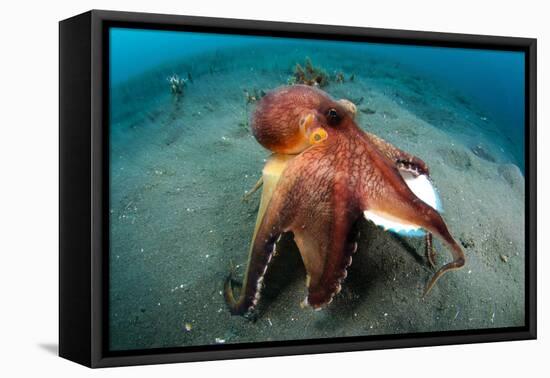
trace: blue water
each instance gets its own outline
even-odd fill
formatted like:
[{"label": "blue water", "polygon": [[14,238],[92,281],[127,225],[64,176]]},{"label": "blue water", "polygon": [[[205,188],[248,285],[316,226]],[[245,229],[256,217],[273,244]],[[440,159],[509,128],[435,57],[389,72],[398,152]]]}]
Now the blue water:
[{"label": "blue water", "polygon": [[523,52],[416,46],[362,43],[352,42],[316,41],[283,38],[225,35],[216,34],[113,28],[111,32],[111,83],[115,85],[168,62],[174,62],[202,53],[218,51],[231,48],[259,44],[264,47],[287,45],[295,47],[301,44],[311,49],[324,49],[348,47],[357,51],[363,51],[369,57],[375,56],[397,62],[411,70],[437,81],[470,97],[495,121],[514,146],[513,154],[522,172],[524,168],[524,120],[525,84],[524,80],[525,60]]}]

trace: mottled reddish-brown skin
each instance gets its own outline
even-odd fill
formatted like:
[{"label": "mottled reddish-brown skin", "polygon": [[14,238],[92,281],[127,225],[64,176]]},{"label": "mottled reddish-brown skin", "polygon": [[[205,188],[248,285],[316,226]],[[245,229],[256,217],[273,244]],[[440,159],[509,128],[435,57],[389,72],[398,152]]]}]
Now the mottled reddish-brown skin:
[{"label": "mottled reddish-brown skin", "polygon": [[[429,284],[429,289],[444,272],[461,267],[464,263],[464,257],[459,246],[452,237],[439,213],[415,196],[399,174],[398,168],[426,174],[429,170],[423,161],[360,129],[346,109],[323,92],[307,86],[291,86],[277,90],[264,97],[252,119],[252,130],[259,143],[275,152],[287,151],[293,148],[292,144],[301,143],[297,134],[300,118],[312,111],[315,115],[314,127],[323,127],[329,136],[320,143],[308,146],[291,161],[283,172],[255,238],[243,288],[238,299],[234,299],[230,279],[226,285],[225,296],[232,313],[245,314],[253,308],[258,298],[266,267],[270,260],[278,237],[285,232],[292,232],[302,257],[309,278],[307,304],[315,308],[323,307],[339,292],[341,282],[347,275],[346,269],[351,263],[351,256],[356,249],[353,226],[366,209],[385,212],[405,221],[418,225],[443,239],[451,248],[455,260],[439,270]],[[329,117],[329,109],[336,110],[337,118]]]}]

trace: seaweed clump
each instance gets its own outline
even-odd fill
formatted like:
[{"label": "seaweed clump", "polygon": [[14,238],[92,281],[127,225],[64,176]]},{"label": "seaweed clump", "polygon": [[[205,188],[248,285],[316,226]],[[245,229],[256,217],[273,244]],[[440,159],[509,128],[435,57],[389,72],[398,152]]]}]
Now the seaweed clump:
[{"label": "seaweed clump", "polygon": [[337,83],[343,84],[344,83],[347,81],[349,82],[353,82],[355,79],[355,74],[351,74],[347,79],[342,71],[336,71],[334,75],[334,81]]},{"label": "seaweed clump", "polygon": [[249,123],[248,119],[249,115],[249,105],[254,103],[258,101],[267,94],[264,90],[258,90],[255,88],[250,91],[246,89],[243,90],[245,101],[244,102],[243,121],[239,122],[239,126],[248,133],[249,131]]},{"label": "seaweed clump", "polygon": [[343,73],[341,72],[337,72],[335,75],[335,79],[336,83],[343,83],[345,82],[345,78]]},{"label": "seaweed clump", "polygon": [[254,89],[251,91],[249,91],[245,89],[244,91],[245,101],[246,99],[246,104],[249,104],[254,103],[259,100],[266,95],[265,91],[261,90]]},{"label": "seaweed clump", "polygon": [[329,82],[329,77],[323,69],[319,67],[315,67],[312,63],[310,58],[307,57],[303,68],[298,62],[294,69],[293,76],[290,77],[288,82],[290,85],[301,84],[318,87],[322,87],[326,86]]},{"label": "seaweed clump", "polygon": [[175,74],[174,74],[167,78],[171,93],[174,97],[176,99],[178,99],[183,96],[184,92],[184,88],[186,87],[188,79],[184,79],[179,77],[179,75]]}]

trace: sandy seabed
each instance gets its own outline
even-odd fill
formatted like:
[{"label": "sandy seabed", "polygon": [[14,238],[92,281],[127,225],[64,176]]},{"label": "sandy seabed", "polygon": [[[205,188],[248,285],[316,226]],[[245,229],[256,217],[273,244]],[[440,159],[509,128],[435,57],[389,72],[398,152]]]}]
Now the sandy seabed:
[{"label": "sandy seabed", "polygon": [[[266,51],[258,47],[243,50],[213,53],[189,61],[170,63],[113,88],[111,125],[110,346],[114,350],[353,336],[379,335],[524,326],[525,319],[524,178],[510,152],[514,144],[499,132],[498,125],[468,98],[428,78],[416,75],[400,65],[343,51],[321,52],[298,48]],[[304,267],[291,237],[283,238],[267,274],[256,321],[230,315],[221,292],[232,261],[237,267],[237,274],[243,275],[259,202],[259,192],[245,203],[241,198],[258,179],[268,153],[255,140],[248,130],[248,117],[255,104],[246,104],[244,91],[268,91],[286,83],[294,65],[308,57],[331,73],[342,71],[348,79],[353,73],[354,81],[332,82],[323,89],[335,98],[347,98],[358,105],[357,124],[426,161],[443,203],[443,216],[455,238],[461,242],[468,259],[464,269],[445,275],[426,298],[422,298],[423,287],[434,272],[425,262],[423,239],[403,237],[383,231],[367,221],[361,221],[358,249],[341,292],[327,309],[318,312],[299,307],[306,294]],[[175,72],[185,77],[189,71],[193,76],[179,102],[170,95],[166,77]],[[438,266],[451,260],[450,252],[437,241]]]}]

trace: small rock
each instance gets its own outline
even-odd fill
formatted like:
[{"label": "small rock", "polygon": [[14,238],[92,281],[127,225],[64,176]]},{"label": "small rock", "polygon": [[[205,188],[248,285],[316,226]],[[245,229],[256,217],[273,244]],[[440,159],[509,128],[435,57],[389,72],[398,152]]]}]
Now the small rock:
[{"label": "small rock", "polygon": [[501,253],[500,258],[502,261],[502,262],[507,263],[508,261],[508,257],[506,255],[502,255]]},{"label": "small rock", "polygon": [[525,189],[525,180],[520,170],[516,165],[512,164],[503,164],[498,167],[498,171],[501,177],[515,190],[520,194],[524,195]]},{"label": "small rock", "polygon": [[472,147],[471,146],[471,151],[476,155],[481,158],[490,162],[496,162],[496,158],[490,153],[488,149],[481,144],[478,143],[478,144]]}]

